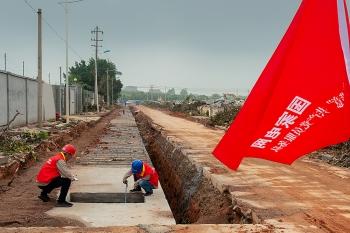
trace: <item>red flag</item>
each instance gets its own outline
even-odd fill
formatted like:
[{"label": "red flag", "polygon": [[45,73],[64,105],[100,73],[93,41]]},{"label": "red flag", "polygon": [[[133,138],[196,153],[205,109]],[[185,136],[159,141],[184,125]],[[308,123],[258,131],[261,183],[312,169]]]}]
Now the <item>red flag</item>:
[{"label": "red flag", "polygon": [[257,157],[282,163],[290,164],[298,158],[317,149],[348,140],[350,136],[350,112],[349,61],[350,57],[349,42],[349,26],[345,0],[303,0],[289,28],[255,85],[241,110],[225,135],[215,149],[213,153],[219,160],[232,169],[236,170],[244,157]]}]

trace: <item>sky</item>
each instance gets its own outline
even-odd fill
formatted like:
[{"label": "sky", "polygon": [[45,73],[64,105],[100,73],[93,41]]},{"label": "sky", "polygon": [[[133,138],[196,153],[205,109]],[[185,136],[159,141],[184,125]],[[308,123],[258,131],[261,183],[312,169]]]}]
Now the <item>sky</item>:
[{"label": "sky", "polygon": [[[125,86],[155,87],[168,88],[174,87],[178,90],[186,87],[191,93],[207,94],[227,92],[234,93],[247,93],[253,86],[284,34],[300,4],[300,0],[103,0],[85,0],[69,4],[69,44],[74,51],[69,50],[69,66],[73,65],[75,61],[86,60],[94,56],[94,49],[91,45],[91,31],[98,25],[103,31],[102,39],[99,57],[112,60],[123,74],[120,78]],[[25,76],[37,77],[37,14],[22,0],[0,0],[1,7],[0,24],[2,31],[0,39],[0,69],[4,70],[4,54],[7,54],[7,70],[14,73],[22,74],[22,64],[24,60]],[[43,78],[47,83],[49,74],[51,83],[59,83],[59,66],[65,71],[65,18],[63,7],[55,0],[26,0],[36,10],[41,7],[43,14]],[[110,49],[109,53],[102,52]]]}]

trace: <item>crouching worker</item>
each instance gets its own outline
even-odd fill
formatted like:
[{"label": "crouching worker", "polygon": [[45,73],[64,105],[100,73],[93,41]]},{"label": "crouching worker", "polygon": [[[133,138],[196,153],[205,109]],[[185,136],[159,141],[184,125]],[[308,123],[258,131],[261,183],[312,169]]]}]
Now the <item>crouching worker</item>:
[{"label": "crouching worker", "polygon": [[44,202],[48,202],[50,199],[48,195],[52,190],[56,188],[61,187],[60,194],[56,206],[59,207],[71,207],[73,204],[66,201],[66,197],[72,180],[77,180],[72,174],[68,168],[66,162],[76,155],[76,148],[72,145],[68,144],[63,147],[61,152],[50,158],[46,161],[39,172],[37,176],[37,182],[38,186],[42,191],[38,197]]},{"label": "crouching worker", "polygon": [[131,169],[124,175],[123,179],[123,183],[127,185],[127,178],[133,175],[135,183],[134,184],[134,188],[129,192],[134,192],[141,191],[141,187],[145,191],[144,196],[148,196],[153,194],[153,189],[157,189],[158,187],[158,175],[154,168],[153,168],[148,164],[140,160],[135,160],[132,162]]}]

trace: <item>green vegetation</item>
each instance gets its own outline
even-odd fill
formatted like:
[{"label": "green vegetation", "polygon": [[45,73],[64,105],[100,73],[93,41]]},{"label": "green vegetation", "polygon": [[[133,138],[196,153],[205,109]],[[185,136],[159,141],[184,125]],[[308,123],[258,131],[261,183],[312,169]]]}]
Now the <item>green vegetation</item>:
[{"label": "green vegetation", "polygon": [[0,152],[2,152],[6,155],[10,155],[18,153],[28,153],[33,151],[33,148],[28,144],[25,141],[12,139],[7,139],[9,140],[1,140],[0,143]]},{"label": "green vegetation", "polygon": [[211,117],[210,116],[209,125],[215,126],[215,125],[227,127],[231,124],[237,115],[241,108],[241,106],[233,105],[227,105],[229,106],[225,106],[224,110],[219,112],[215,115]]},{"label": "green vegetation", "polygon": [[157,89],[150,90],[146,92],[144,91],[132,91],[124,90],[121,92],[121,96],[122,100],[132,100],[153,101],[185,101],[189,96],[193,99],[200,101],[204,101],[213,100],[217,99],[221,97],[219,94],[214,94],[210,96],[202,95],[198,95],[189,93],[187,89],[184,89],[180,90],[179,94],[176,94],[175,90],[176,89],[172,88],[168,90],[166,91],[168,92],[162,92],[161,90]]},{"label": "green vegetation", "polygon": [[39,143],[43,140],[44,140],[48,139],[49,135],[49,131],[27,131],[22,133],[18,136],[10,136],[7,134],[2,136],[4,137],[0,140],[0,152],[1,152],[6,155],[18,154],[19,153],[28,153],[33,152],[33,144]]},{"label": "green vegetation", "polygon": [[[115,64],[105,59],[97,59],[98,71],[98,76],[99,94],[105,96],[105,100],[107,100],[107,69],[108,71],[108,77],[109,93],[112,93],[112,87],[113,89],[113,102],[117,100],[120,95],[121,89],[123,85],[119,79],[116,77],[123,74],[119,71],[118,71]],[[70,83],[75,84],[80,84],[83,88],[87,90],[94,91],[95,79],[95,60],[91,57],[88,62],[82,60],[79,62],[75,62],[75,65],[69,69],[70,74],[69,79]],[[112,85],[112,79],[113,81],[113,88]]]},{"label": "green vegetation", "polygon": [[43,140],[46,140],[49,136],[49,132],[45,131],[27,131],[21,134],[21,138],[26,142],[35,143],[39,142]]}]

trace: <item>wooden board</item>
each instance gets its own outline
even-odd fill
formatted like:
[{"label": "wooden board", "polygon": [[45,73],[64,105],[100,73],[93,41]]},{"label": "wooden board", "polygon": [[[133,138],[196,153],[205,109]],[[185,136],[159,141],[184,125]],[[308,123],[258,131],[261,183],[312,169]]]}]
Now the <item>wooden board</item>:
[{"label": "wooden board", "polygon": [[126,196],[126,203],[144,203],[145,199],[143,195],[143,193],[139,192],[135,193],[84,193],[70,193],[70,201],[74,202],[87,203],[125,203],[125,194]]}]

